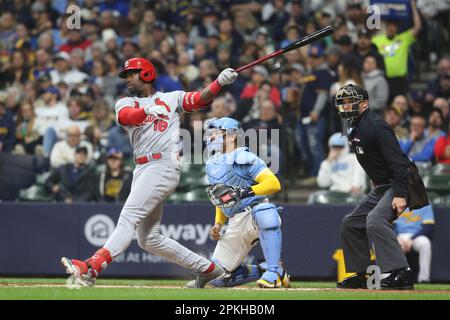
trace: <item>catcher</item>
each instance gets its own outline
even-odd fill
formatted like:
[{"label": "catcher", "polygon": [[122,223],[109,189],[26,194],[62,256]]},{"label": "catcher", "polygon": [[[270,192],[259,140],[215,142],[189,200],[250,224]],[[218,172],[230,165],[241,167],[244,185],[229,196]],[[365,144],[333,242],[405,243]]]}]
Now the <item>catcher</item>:
[{"label": "catcher", "polygon": [[[205,137],[209,158],[206,163],[206,171],[210,185],[207,189],[207,194],[216,209],[215,225],[209,230],[211,238],[218,241],[213,256],[212,260],[226,270],[227,275],[210,283],[215,286],[234,286],[257,280],[257,285],[262,288],[289,287],[289,277],[280,263],[280,257],[282,244],[281,223],[277,207],[268,200],[267,195],[280,191],[281,187],[277,178],[261,159],[244,147],[238,149],[238,139],[242,139],[243,132],[240,123],[233,119],[225,117],[212,119],[208,122]],[[259,266],[242,264],[244,259],[259,239],[264,254],[265,262]],[[228,223],[225,232],[220,232],[227,219]]]}]

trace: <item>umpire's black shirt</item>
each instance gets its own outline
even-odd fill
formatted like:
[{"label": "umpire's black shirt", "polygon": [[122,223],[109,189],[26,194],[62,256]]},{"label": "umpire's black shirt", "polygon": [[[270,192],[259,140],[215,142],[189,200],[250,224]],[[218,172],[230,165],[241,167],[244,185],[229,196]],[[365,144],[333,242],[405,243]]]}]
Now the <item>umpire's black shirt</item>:
[{"label": "umpire's black shirt", "polygon": [[397,139],[393,131],[384,120],[380,119],[373,111],[366,109],[352,124],[352,129],[348,137],[350,147],[355,153],[360,164],[374,184],[375,186],[383,184],[393,183],[394,189],[394,197],[399,197],[406,198],[407,194],[407,184],[409,173],[408,168],[410,165],[410,161],[407,156],[403,154]]}]

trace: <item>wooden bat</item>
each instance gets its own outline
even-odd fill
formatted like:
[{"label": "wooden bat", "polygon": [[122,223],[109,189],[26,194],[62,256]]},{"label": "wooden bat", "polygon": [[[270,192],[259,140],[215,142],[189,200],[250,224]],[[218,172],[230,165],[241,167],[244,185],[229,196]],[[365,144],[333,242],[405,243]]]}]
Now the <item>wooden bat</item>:
[{"label": "wooden bat", "polygon": [[298,40],[278,50],[256,60],[250,63],[235,69],[236,73],[252,67],[263,62],[267,60],[278,56],[287,52],[301,47],[309,44],[325,37],[329,35],[334,32],[334,28],[330,25],[328,26],[316,31],[313,33],[304,37],[304,38]]}]

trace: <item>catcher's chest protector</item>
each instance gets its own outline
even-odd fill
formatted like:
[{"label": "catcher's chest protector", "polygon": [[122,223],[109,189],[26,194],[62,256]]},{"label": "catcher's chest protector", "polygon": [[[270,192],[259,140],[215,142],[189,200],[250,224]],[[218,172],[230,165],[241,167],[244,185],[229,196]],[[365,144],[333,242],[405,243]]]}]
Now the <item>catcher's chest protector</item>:
[{"label": "catcher's chest protector", "polygon": [[[234,151],[229,153],[216,155],[210,158],[206,163],[206,171],[209,183],[212,185],[221,183],[227,185],[243,188],[248,187],[254,184],[253,180],[250,177],[248,172],[249,168],[253,163],[255,156],[247,151],[247,148],[239,148]],[[238,204],[231,208],[227,208],[223,209],[224,214],[229,216],[234,214],[243,210],[243,208],[258,199],[265,198],[264,197],[257,197],[251,197],[241,200]]]}]

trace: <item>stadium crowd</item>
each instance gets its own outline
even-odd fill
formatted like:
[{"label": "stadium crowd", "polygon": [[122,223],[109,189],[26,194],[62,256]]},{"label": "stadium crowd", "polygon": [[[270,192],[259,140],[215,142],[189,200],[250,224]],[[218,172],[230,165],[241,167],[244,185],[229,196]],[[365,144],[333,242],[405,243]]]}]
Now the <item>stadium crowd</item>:
[{"label": "stadium crowd", "polygon": [[[289,52],[281,57],[241,72],[237,81],[228,87],[206,112],[182,115],[182,126],[191,132],[198,130],[194,121],[229,115],[242,122],[245,129],[279,129],[281,138],[279,149],[267,144],[268,151],[279,154],[281,164],[279,174],[282,181],[304,186],[315,186],[321,164],[327,157],[329,136],[344,129],[333,106],[334,96],[340,86],[352,83],[364,86],[369,91],[370,105],[393,128],[399,139],[404,152],[417,162],[450,164],[450,61],[444,39],[449,37],[449,8],[445,2],[416,0],[408,4],[412,11],[406,19],[384,18],[381,30],[371,30],[366,27],[368,1],[358,0],[277,0],[255,1],[233,0],[211,1],[134,1],[112,0],[57,1],[2,0],[0,7],[0,153],[27,155],[48,159],[50,173],[45,183],[46,190],[58,201],[122,201],[129,185],[132,151],[125,130],[115,124],[114,105],[118,99],[128,94],[125,83],[117,76],[124,61],[132,57],[141,56],[149,58],[159,71],[155,86],[159,91],[198,90],[213,81],[221,70],[246,64],[326,25],[334,24],[336,32],[318,43]],[[82,27],[73,29],[74,16],[65,12],[70,4],[79,5]],[[412,84],[419,81],[423,69],[434,72],[431,80],[418,91]],[[102,187],[87,193],[93,185]],[[103,170],[91,170],[102,164]]]}]

